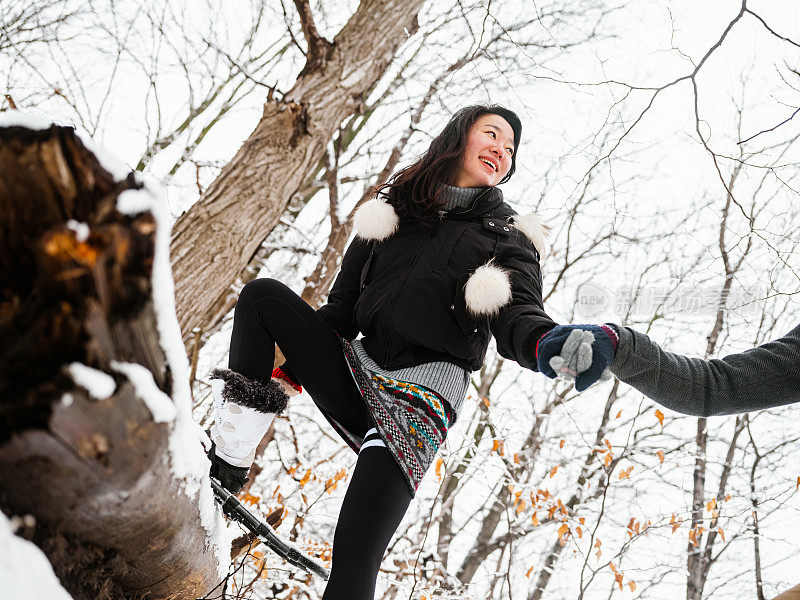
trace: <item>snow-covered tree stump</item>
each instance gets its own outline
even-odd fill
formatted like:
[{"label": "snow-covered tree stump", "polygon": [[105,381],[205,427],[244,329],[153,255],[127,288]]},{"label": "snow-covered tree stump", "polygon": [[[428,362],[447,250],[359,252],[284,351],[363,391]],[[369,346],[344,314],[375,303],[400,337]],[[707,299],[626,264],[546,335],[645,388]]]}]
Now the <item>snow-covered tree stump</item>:
[{"label": "snow-covered tree stump", "polygon": [[77,599],[102,597],[199,598],[220,580],[220,569],[228,564],[218,538],[221,520],[213,504],[198,430],[191,420],[186,360],[175,315],[168,255],[168,222],[158,218],[158,195],[128,174],[126,169],[89,150],[71,128],[39,124],[26,117],[0,122],[0,502],[6,514],[33,514],[37,520],[34,541],[45,551],[64,587]]}]

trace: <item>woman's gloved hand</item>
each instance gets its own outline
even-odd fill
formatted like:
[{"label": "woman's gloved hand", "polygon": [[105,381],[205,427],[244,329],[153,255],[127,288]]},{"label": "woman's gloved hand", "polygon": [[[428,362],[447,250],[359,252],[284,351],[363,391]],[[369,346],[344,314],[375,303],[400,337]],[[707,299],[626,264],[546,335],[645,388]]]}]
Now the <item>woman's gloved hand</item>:
[{"label": "woman's gloved hand", "polygon": [[611,374],[608,368],[613,361],[616,351],[618,340],[616,332],[610,325],[559,325],[542,336],[537,343],[536,354],[538,368],[542,373],[551,378],[559,377],[568,381],[575,381],[575,389],[579,392],[586,390],[597,381],[611,379]]},{"label": "woman's gloved hand", "polygon": [[238,493],[248,480],[247,475],[250,469],[246,467],[238,467],[231,465],[216,455],[216,446],[212,441],[212,447],[207,456],[211,462],[210,475],[218,480],[220,484],[234,494]]}]

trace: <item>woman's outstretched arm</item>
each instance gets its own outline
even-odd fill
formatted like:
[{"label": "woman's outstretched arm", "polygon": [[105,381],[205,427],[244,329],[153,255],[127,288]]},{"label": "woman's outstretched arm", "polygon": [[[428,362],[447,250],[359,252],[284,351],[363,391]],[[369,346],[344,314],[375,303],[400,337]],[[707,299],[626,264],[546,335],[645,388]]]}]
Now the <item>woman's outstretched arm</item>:
[{"label": "woman's outstretched arm", "polygon": [[619,379],[664,406],[681,413],[702,416],[739,413],[773,407],[800,401],[800,324],[783,337],[744,352],[729,355],[721,359],[704,360],[667,352],[647,336],[628,327],[615,326],[619,337],[617,352],[610,369]]},{"label": "woman's outstretched arm", "polygon": [[537,371],[536,343],[540,337],[557,325],[544,310],[542,298],[542,279],[537,251],[534,246],[520,235],[498,246],[497,263],[508,272],[511,284],[512,296],[511,301],[500,309],[499,314],[490,321],[490,329],[496,341],[498,353],[505,358],[516,361],[520,366]]}]

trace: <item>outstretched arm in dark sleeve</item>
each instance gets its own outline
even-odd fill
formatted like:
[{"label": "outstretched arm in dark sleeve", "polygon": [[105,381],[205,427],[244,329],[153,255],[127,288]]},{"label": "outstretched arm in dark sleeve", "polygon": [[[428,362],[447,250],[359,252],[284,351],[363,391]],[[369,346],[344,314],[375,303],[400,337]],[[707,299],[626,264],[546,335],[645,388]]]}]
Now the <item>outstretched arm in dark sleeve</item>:
[{"label": "outstretched arm in dark sleeve", "polygon": [[647,336],[628,327],[615,326],[619,335],[619,344],[611,370],[619,379],[664,406],[681,413],[702,416],[748,412],[800,401],[800,326],[796,327],[785,336],[755,348],[719,359],[704,360],[667,352]]},{"label": "outstretched arm in dark sleeve", "polygon": [[557,325],[545,312],[542,300],[542,280],[537,252],[531,244],[523,240],[517,240],[516,243],[501,244],[498,248],[498,264],[508,272],[511,281],[512,297],[511,302],[502,307],[498,315],[490,321],[490,327],[496,342],[499,355],[515,361],[522,366],[538,372],[535,350],[538,339],[544,334]]}]

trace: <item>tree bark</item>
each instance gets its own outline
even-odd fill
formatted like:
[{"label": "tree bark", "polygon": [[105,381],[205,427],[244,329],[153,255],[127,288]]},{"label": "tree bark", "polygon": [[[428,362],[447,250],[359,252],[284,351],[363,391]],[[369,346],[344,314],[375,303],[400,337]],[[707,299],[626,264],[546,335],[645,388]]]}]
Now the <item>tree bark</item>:
[{"label": "tree bark", "polygon": [[177,313],[184,339],[188,339],[193,329],[204,326],[201,319],[227,290],[275,225],[293,195],[307,179],[308,172],[319,164],[327,144],[344,119],[360,110],[364,95],[383,74],[401,43],[417,28],[416,17],[425,0],[362,0],[359,7],[332,42],[320,45],[319,40],[308,40],[313,50],[291,90],[282,99],[272,98],[266,102],[262,118],[254,131],[196,204],[180,217],[174,226],[171,250],[176,287]]},{"label": "tree bark", "polygon": [[[33,514],[37,521],[35,540],[48,556],[64,586],[76,600],[87,598],[197,598],[210,590],[218,576],[220,551],[209,542],[210,533],[201,521],[198,499],[172,471],[170,443],[173,377],[161,343],[151,281],[158,223],[149,211],[126,215],[116,210],[119,194],[141,186],[131,177],[117,182],[68,127],[52,127],[41,131],[12,126],[0,129],[0,350],[0,505],[9,514]],[[99,399],[97,385],[78,384],[68,368],[73,362],[87,366],[109,385]],[[160,414],[141,382],[131,380],[118,363],[127,363],[152,377],[152,390],[162,402]]]}]

